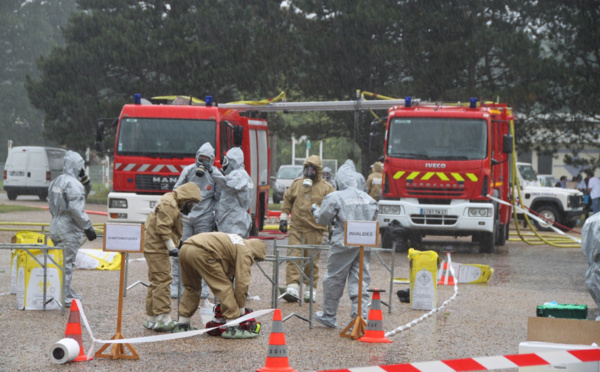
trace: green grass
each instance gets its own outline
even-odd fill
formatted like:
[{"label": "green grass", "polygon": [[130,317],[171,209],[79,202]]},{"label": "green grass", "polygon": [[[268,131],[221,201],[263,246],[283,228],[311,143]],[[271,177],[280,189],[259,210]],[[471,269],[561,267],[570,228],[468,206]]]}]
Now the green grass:
[{"label": "green grass", "polygon": [[33,207],[16,205],[12,205],[0,204],[0,213],[9,213],[13,212],[30,211],[38,211],[43,209],[41,208]]},{"label": "green grass", "polygon": [[86,199],[86,203],[91,204],[102,204],[107,205],[107,197],[110,189],[101,184],[96,184],[92,183],[92,191]]}]

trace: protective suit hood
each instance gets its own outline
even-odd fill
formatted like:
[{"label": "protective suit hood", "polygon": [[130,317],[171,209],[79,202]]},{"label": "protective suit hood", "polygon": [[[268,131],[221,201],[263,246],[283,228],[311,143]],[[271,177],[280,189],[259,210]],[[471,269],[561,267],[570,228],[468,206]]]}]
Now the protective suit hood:
[{"label": "protective suit hood", "polygon": [[250,239],[245,241],[245,244],[249,249],[252,253],[253,258],[257,261],[264,261],[266,257],[266,243],[263,241],[259,239]]},{"label": "protective suit hood", "polygon": [[353,162],[352,166],[348,165],[348,161],[352,162],[353,161],[349,160],[341,166],[338,171],[336,179],[337,186],[339,190],[344,190],[349,188],[358,189],[358,183],[355,174],[356,173],[353,169]]},{"label": "protective suit hood", "polygon": [[314,181],[315,182],[316,182],[322,178],[322,163],[320,157],[316,155],[310,155],[306,160],[303,166],[310,165],[314,166],[317,170],[317,175]]},{"label": "protective suit hood", "polygon": [[354,163],[351,159],[347,159],[343,165],[342,166],[346,165],[354,172],[356,172],[356,168]]},{"label": "protective suit hood", "polygon": [[233,171],[234,170],[242,168],[244,168],[244,155],[242,151],[239,147],[234,147],[229,150],[226,155],[229,161],[229,163],[228,167],[231,167]]},{"label": "protective suit hood", "polygon": [[84,168],[85,162],[81,156],[77,153],[69,150],[65,155],[63,162],[63,173],[76,177],[79,175],[80,171]]},{"label": "protective suit hood", "polygon": [[201,193],[199,188],[196,184],[192,182],[187,183],[182,185],[173,191],[174,198],[177,200],[178,205],[180,209],[184,206],[186,202],[191,201],[201,202]]},{"label": "protective suit hood", "polygon": [[210,164],[214,166],[215,152],[213,146],[208,142],[206,142],[200,147],[196,154],[196,158],[195,163],[197,168],[200,164],[198,157],[201,155],[208,156],[210,159]]},{"label": "protective suit hood", "polygon": [[380,162],[375,162],[373,165],[373,172],[381,173],[383,170],[383,164]]}]

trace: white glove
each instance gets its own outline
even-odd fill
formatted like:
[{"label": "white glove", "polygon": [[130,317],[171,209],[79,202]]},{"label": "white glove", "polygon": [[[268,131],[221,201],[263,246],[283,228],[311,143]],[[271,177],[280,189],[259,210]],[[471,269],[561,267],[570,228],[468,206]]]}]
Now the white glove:
[{"label": "white glove", "polygon": [[177,250],[177,248],[172,239],[169,239],[164,241],[167,248],[167,250],[171,251],[173,250]]},{"label": "white glove", "polygon": [[313,203],[310,210],[312,215],[314,216],[315,211],[319,208],[317,204]]},{"label": "white glove", "polygon": [[240,307],[239,310],[240,314],[240,317],[244,316],[246,311],[245,307]]},{"label": "white glove", "polygon": [[288,214],[284,213],[281,213],[280,216],[280,221],[283,220],[287,221],[288,219]]}]

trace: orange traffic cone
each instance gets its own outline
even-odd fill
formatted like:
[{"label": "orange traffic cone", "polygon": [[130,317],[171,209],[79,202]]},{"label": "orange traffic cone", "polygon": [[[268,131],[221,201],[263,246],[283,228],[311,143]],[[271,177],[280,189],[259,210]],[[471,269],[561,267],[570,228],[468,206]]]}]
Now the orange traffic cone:
[{"label": "orange traffic cone", "polygon": [[442,272],[442,274],[439,281],[438,280],[438,285],[455,285],[455,282],[454,277],[451,272],[449,268],[449,263],[445,261],[443,261]]},{"label": "orange traffic cone", "polygon": [[80,349],[79,355],[72,361],[78,362],[83,361],[91,360],[94,358],[88,358],[84,351],[82,339],[82,332],[80,318],[80,314],[78,306],[79,300],[73,300],[69,315],[68,321],[66,327],[65,334],[65,338],[69,338],[73,339],[79,343]]},{"label": "orange traffic cone", "polygon": [[456,285],[455,279],[452,273],[451,268],[452,270],[451,252],[453,249],[452,245],[445,247],[446,251],[446,257],[444,262],[443,260],[442,273],[441,271],[442,277],[441,275],[439,282],[438,280],[438,285]]},{"label": "orange traffic cone", "polygon": [[259,369],[256,369],[257,372],[298,372],[289,366],[285,337],[280,309],[275,309],[273,318],[273,322],[269,341],[268,354],[266,360],[265,366]]},{"label": "orange traffic cone", "polygon": [[394,342],[385,337],[382,322],[382,314],[380,302],[380,292],[385,292],[385,290],[377,289],[368,290],[368,292],[373,292],[371,307],[369,311],[367,322],[367,327],[365,331],[365,335],[357,340],[362,342],[375,343],[391,343]]}]

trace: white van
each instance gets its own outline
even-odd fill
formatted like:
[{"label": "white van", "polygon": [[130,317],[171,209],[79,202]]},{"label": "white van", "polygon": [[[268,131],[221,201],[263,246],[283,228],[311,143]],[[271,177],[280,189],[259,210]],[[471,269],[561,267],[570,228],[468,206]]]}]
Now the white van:
[{"label": "white van", "polygon": [[5,166],[3,176],[3,187],[6,192],[9,200],[15,200],[18,195],[37,195],[41,201],[46,200],[48,193],[48,188],[51,181],[62,173],[63,167],[63,159],[67,151],[63,149],[57,148],[26,146],[21,147],[13,147],[10,151]]}]

